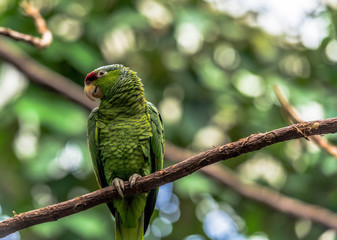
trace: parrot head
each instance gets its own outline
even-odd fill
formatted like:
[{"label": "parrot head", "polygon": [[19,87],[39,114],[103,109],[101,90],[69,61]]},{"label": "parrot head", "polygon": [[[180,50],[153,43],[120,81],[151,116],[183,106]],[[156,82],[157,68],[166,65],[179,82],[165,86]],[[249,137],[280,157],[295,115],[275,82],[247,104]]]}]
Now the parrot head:
[{"label": "parrot head", "polygon": [[84,81],[84,91],[88,98],[93,101],[97,98],[101,99],[115,91],[123,84],[123,79],[125,79],[125,76],[130,74],[130,72],[133,73],[132,71],[120,64],[110,65],[101,67],[94,70],[87,75]]}]

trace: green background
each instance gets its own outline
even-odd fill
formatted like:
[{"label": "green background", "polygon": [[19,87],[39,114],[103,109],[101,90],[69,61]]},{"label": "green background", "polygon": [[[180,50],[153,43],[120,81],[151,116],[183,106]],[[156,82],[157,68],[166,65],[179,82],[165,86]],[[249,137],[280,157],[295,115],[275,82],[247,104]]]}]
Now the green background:
[{"label": "green background", "polygon": [[[164,119],[166,139],[175,145],[198,152],[260,132],[266,132],[289,124],[273,91],[273,86],[277,84],[305,120],[334,117],[336,110],[337,43],[335,39],[336,25],[336,10],[331,6],[322,4],[318,11],[307,13],[306,19],[323,19],[326,23],[326,34],[316,48],[303,45],[298,35],[272,35],[252,23],[261,12],[251,10],[235,17],[216,7],[220,1],[164,1],[142,0],[135,1],[73,0],[49,0],[45,1],[33,1],[40,9],[55,37],[51,46],[44,50],[39,50],[27,44],[10,40],[5,43],[22,50],[37,61],[81,86],[87,73],[100,66],[115,63],[125,64],[138,73],[143,80],[147,99],[157,105]],[[89,112],[60,94],[33,83],[19,73],[4,60],[0,59],[0,154],[0,203],[2,216],[12,216],[12,211],[19,213],[69,199],[98,189],[91,167],[91,161],[86,143],[86,122]],[[291,217],[240,195],[230,188],[224,188],[198,172],[167,186],[162,193],[163,207],[155,213],[155,218],[146,239],[182,239],[191,240],[214,239],[322,239],[328,228],[308,221]],[[336,211],[337,203],[337,160],[305,140],[295,140],[275,145],[222,163],[244,177],[292,197]],[[105,204],[54,222],[31,227],[20,232],[21,239],[113,239],[113,221]],[[0,0],[0,25],[28,34],[37,35],[33,21],[23,15],[18,1]],[[214,236],[216,229],[209,228],[212,219],[217,219],[221,227],[227,226],[229,230],[219,237]],[[335,135],[328,135],[329,142],[336,143]],[[18,235],[12,235],[13,239],[18,239]],[[166,161],[166,166],[174,163]]]}]

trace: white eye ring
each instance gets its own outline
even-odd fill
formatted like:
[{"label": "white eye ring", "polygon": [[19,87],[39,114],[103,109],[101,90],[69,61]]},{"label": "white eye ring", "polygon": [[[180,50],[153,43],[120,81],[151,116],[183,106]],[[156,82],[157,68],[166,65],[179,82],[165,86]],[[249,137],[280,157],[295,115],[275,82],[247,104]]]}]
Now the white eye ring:
[{"label": "white eye ring", "polygon": [[100,70],[97,75],[98,77],[102,77],[106,75],[107,72],[103,70]]}]

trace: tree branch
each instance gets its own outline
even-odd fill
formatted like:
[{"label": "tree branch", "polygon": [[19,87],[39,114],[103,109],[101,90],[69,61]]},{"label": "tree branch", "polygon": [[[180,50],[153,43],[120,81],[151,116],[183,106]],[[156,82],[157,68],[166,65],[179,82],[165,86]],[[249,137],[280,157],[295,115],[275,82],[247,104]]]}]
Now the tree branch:
[{"label": "tree branch", "polygon": [[[282,93],[280,89],[276,84],[274,87],[274,91],[280,102],[283,110],[284,110],[289,118],[291,123],[296,123],[303,122],[303,121],[296,112],[295,110],[290,104]],[[313,136],[309,138],[317,145],[328,153],[336,158],[337,158],[337,147],[330,144],[327,140],[322,138],[318,136]]]},{"label": "tree branch", "polygon": [[[264,204],[276,210],[293,216],[302,219],[307,219],[323,225],[327,227],[336,229],[337,225],[337,215],[333,212],[325,208],[315,205],[306,203],[302,201],[289,197],[269,188],[260,186],[257,184],[244,182],[237,174],[218,162],[200,169],[201,172],[215,180],[224,186],[229,187],[241,195]],[[177,162],[181,161],[193,155],[192,153],[171,144],[166,144],[166,152],[165,157]]]},{"label": "tree branch", "polygon": [[[337,118],[320,120],[295,124],[268,132],[255,134],[248,137],[195,155],[183,161],[147,176],[140,178],[131,190],[128,181],[125,185],[125,196],[128,196],[145,192],[165,184],[176,180],[186,176],[204,167],[219,161],[224,160],[238,156],[242,154],[258,150],[276,143],[304,137],[304,136],[319,135],[337,132]],[[17,231],[34,225],[51,221],[55,221],[61,218],[90,208],[100,204],[108,202],[114,199],[118,198],[118,194],[113,185],[79,197],[43,208],[19,214],[0,223],[0,238]],[[331,227],[337,229],[337,221],[333,221]]]},{"label": "tree branch", "polygon": [[38,49],[42,49],[47,47],[51,44],[52,40],[52,35],[51,31],[47,28],[45,20],[42,17],[37,9],[33,6],[31,2],[24,1],[20,4],[26,14],[33,19],[37,28],[38,32],[42,35],[41,38],[36,37],[18,32],[8,28],[0,27],[0,35],[6,36],[13,39],[18,41],[22,41],[27,43],[38,48]]},{"label": "tree branch", "polygon": [[89,100],[85,95],[82,88],[80,86],[68,79],[44,66],[33,59],[17,48],[12,47],[4,41],[0,41],[0,57],[15,67],[21,72],[28,77],[31,81],[48,88],[59,93],[89,110],[91,110],[99,104]]}]

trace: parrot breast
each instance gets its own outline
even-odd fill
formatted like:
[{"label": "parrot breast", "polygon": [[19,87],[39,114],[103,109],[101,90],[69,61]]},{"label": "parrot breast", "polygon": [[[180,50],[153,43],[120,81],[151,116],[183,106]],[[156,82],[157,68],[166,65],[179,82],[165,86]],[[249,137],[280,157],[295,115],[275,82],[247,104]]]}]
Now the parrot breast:
[{"label": "parrot breast", "polygon": [[126,118],[124,117],[117,117],[113,120],[109,122],[99,121],[98,125],[100,138],[102,144],[99,145],[101,158],[104,168],[105,175],[109,185],[113,179],[117,177],[123,180],[128,180],[132,174],[137,173],[143,176],[151,173],[151,167],[149,162],[144,155],[144,149],[150,148],[149,139],[152,136],[150,123],[145,113]]}]

